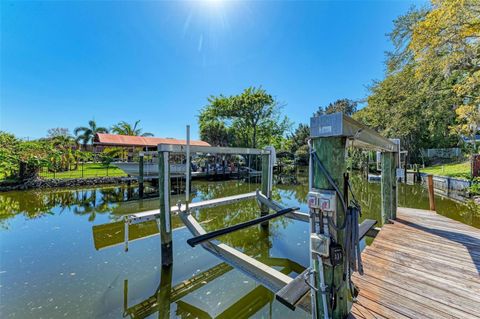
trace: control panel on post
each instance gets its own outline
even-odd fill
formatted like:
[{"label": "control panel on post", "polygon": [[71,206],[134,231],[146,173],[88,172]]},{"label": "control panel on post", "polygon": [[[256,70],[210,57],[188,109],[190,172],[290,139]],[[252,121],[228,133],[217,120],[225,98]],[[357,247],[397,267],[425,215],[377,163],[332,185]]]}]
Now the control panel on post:
[{"label": "control panel on post", "polygon": [[[310,213],[315,215],[315,219],[319,224],[319,227],[314,227],[317,231],[311,233],[310,237],[312,254],[314,253],[326,258],[330,256],[330,237],[328,227],[328,221],[327,217],[333,217],[336,207],[336,196],[334,191],[312,189],[308,194],[308,204],[310,211]],[[323,228],[320,226],[323,225]]]},{"label": "control panel on post", "polygon": [[323,214],[333,217],[336,210],[336,195],[335,191],[331,190],[326,190],[312,189],[308,194],[308,207],[311,209],[317,209],[321,210]]}]

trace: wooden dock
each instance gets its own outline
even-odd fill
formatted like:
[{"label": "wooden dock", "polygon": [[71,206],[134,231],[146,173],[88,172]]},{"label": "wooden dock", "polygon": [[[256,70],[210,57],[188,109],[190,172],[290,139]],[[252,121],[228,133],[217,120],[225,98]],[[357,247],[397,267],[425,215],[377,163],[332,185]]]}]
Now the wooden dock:
[{"label": "wooden dock", "polygon": [[398,208],[397,218],[393,224],[384,225],[372,245],[367,247],[362,254],[365,274],[361,276],[355,273],[354,282],[360,289],[358,302],[353,305],[352,316],[356,318],[480,318],[480,230],[453,220],[430,211],[405,208]]}]

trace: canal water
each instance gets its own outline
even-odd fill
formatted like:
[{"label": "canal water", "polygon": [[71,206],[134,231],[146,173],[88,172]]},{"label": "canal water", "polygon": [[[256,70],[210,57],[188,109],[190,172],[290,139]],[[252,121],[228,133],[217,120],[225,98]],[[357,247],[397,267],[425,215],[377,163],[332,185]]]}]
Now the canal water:
[{"label": "canal water", "polygon": [[[85,189],[55,189],[0,193],[0,318],[217,318],[309,318],[307,314],[299,309],[292,311],[276,301],[273,294],[262,286],[205,251],[200,247],[192,248],[185,243],[191,235],[177,218],[173,219],[174,266],[169,270],[160,268],[160,244],[156,224],[148,223],[131,228],[129,236],[131,241],[127,253],[123,242],[125,234],[121,220],[124,214],[159,208],[157,200],[125,201],[138,191],[122,186]],[[270,223],[268,234],[259,227],[252,227],[218,238],[223,242],[293,277],[308,265],[308,226],[304,223],[282,218]],[[239,223],[259,216],[258,204],[253,200],[215,208],[203,209],[195,213],[196,217],[208,231]],[[194,181],[194,201],[209,199],[253,191],[260,185],[235,180],[219,182]],[[368,183],[355,174],[351,179],[355,194],[363,209],[362,218],[380,218],[380,184]],[[308,180],[304,172],[297,175],[295,185],[283,183],[275,186],[274,198],[288,206],[299,206],[305,213]],[[438,197],[435,204],[439,213],[475,227],[480,227],[480,215],[477,206],[460,204],[451,200]],[[428,208],[428,194],[421,186],[399,184],[399,206]],[[173,197],[172,202],[183,199]]]}]

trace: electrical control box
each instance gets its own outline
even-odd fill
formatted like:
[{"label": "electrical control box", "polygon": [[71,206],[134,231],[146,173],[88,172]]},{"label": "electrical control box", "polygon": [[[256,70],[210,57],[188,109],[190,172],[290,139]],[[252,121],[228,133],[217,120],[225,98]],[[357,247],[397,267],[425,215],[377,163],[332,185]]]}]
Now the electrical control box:
[{"label": "electrical control box", "polygon": [[311,209],[319,209],[327,213],[332,213],[336,211],[336,195],[335,191],[328,190],[324,190],[312,189],[308,194],[308,207]]},{"label": "electrical control box", "polygon": [[322,234],[311,233],[310,237],[311,243],[311,251],[323,257],[327,257],[329,256],[330,238]]}]

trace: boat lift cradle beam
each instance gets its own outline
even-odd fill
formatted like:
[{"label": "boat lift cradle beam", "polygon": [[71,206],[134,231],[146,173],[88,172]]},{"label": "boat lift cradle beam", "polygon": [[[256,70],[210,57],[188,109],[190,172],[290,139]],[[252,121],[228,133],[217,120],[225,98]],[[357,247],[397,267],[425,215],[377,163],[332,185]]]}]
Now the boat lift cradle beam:
[{"label": "boat lift cradle beam", "polygon": [[277,218],[286,214],[294,211],[300,208],[287,208],[277,212],[273,214],[266,215],[246,222],[241,223],[228,227],[217,230],[201,235],[188,239],[187,242],[192,248],[199,244],[203,242],[212,240],[218,237],[232,232],[250,227],[270,220],[271,219]]},{"label": "boat lift cradle beam", "polygon": [[[292,278],[269,266],[225,244],[221,243],[217,244],[210,241],[200,243],[203,248],[227,263],[236,268],[251,278],[262,284],[272,291],[277,292],[292,281]],[[189,231],[195,236],[205,235],[207,233],[194,217],[189,212],[181,212],[179,215]]]},{"label": "boat lift cradle beam", "polygon": [[[176,215],[180,213],[180,212],[198,209],[209,208],[235,203],[243,200],[252,199],[257,196],[255,192],[241,194],[225,197],[217,199],[214,199],[191,203],[187,206],[184,204],[173,206],[171,206],[170,213]],[[159,208],[154,210],[151,210],[128,215],[124,217],[125,222],[129,224],[136,224],[152,220],[154,220],[160,216],[160,212]]]},{"label": "boat lift cradle beam", "polygon": [[[204,241],[199,244],[209,252],[231,265],[258,282],[262,284],[270,290],[276,293],[282,290],[288,290],[288,285],[293,283],[294,279],[263,263],[225,244],[217,244],[210,241]],[[285,207],[268,198],[258,190],[253,192],[216,199],[193,203],[187,209],[185,205],[173,206],[171,212],[179,216],[189,231],[195,236],[200,236],[208,234],[201,225],[190,213],[193,210],[204,208],[221,206],[249,199],[256,198],[258,202],[263,204],[277,212],[285,210]],[[152,220],[158,220],[160,214],[159,209],[130,215],[125,217],[126,229],[128,229],[128,225],[141,223]],[[304,222],[308,222],[309,215],[300,211],[290,209],[283,215],[288,218]],[[292,303],[288,307],[298,306],[305,308],[305,304],[299,304],[299,299]],[[360,237],[370,234],[363,231]],[[286,304],[285,300],[281,301]],[[298,284],[298,277],[296,281]],[[303,309],[309,311],[309,309]]]}]

